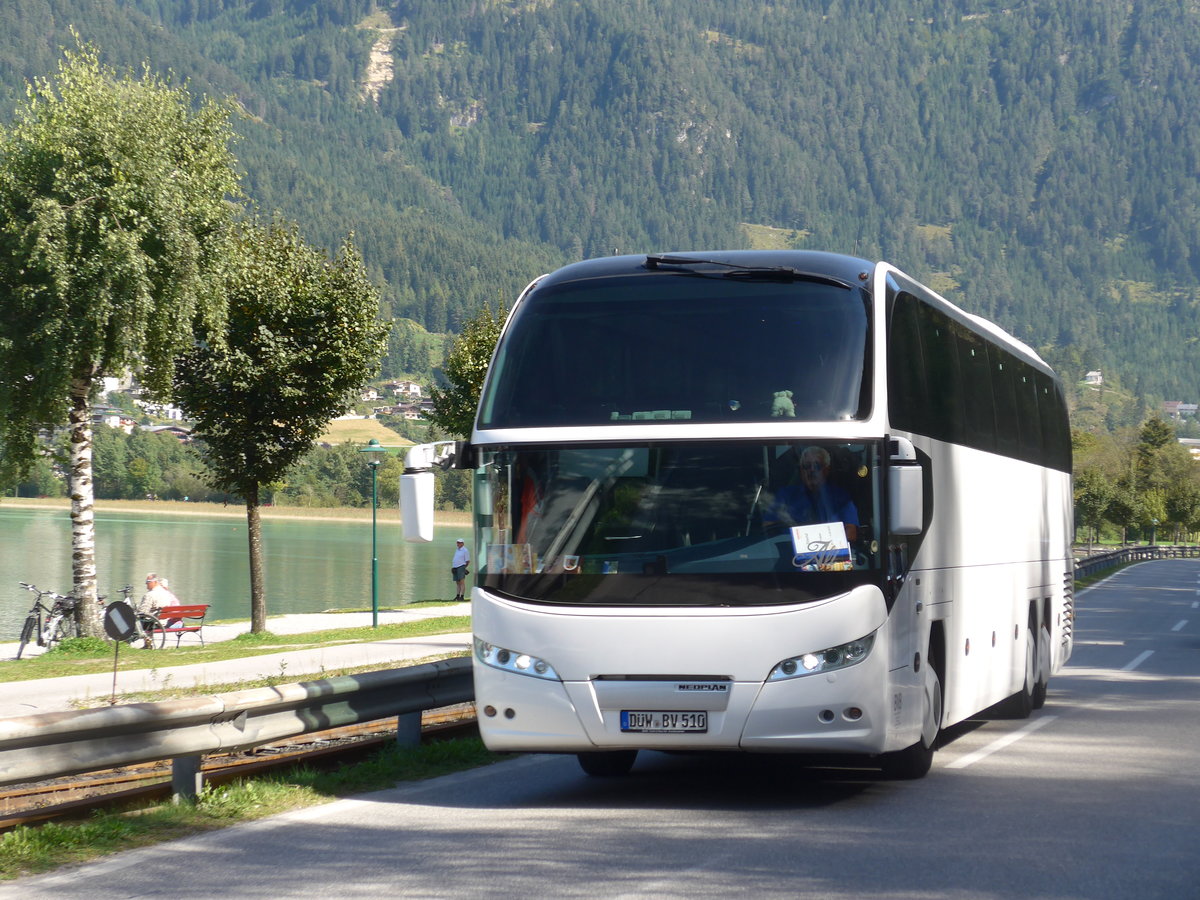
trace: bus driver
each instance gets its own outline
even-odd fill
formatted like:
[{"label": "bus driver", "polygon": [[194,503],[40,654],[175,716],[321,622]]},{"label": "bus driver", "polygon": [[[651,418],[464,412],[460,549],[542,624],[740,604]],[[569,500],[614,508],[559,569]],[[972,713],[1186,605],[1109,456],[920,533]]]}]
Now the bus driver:
[{"label": "bus driver", "polygon": [[798,468],[801,483],[792,482],[782,487],[764,513],[764,525],[768,527],[813,524],[841,521],[845,526],[847,539],[855,540],[859,521],[858,512],[853,500],[846,491],[828,480],[831,460],[828,450],[819,446],[809,446],[801,452]]}]

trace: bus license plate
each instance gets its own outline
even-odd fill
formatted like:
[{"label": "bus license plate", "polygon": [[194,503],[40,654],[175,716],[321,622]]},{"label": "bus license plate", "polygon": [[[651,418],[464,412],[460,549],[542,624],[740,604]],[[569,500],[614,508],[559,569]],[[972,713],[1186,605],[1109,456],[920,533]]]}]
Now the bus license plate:
[{"label": "bus license plate", "polygon": [[621,711],[621,731],[643,733],[700,733],[707,732],[707,711]]}]

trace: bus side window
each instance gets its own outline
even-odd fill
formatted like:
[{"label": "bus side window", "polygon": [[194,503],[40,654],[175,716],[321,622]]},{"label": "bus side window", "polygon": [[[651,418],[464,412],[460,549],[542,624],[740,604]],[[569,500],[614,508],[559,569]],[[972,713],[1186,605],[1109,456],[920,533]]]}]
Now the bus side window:
[{"label": "bus side window", "polygon": [[888,349],[889,417],[895,427],[913,432],[927,433],[929,429],[929,397],[925,377],[924,353],[922,348],[918,310],[919,301],[912,294],[900,293],[896,297],[893,307]]}]

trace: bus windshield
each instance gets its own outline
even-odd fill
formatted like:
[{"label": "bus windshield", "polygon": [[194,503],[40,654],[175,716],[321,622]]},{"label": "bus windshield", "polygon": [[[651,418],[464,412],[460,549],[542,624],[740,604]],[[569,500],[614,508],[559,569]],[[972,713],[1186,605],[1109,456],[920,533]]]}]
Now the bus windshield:
[{"label": "bus windshield", "polygon": [[682,606],[786,604],[811,601],[879,579],[879,446],[873,442],[806,441],[793,443],[747,442],[666,442],[637,446],[482,449],[475,477],[475,516],[479,539],[478,584],[503,594],[532,601],[587,605]]},{"label": "bus windshield", "polygon": [[660,420],[706,423],[760,423],[780,420],[835,421],[869,416],[868,294],[861,288],[811,280],[743,279],[667,271],[646,271],[548,284],[535,289],[521,303],[497,350],[479,413],[480,429],[601,425]]}]

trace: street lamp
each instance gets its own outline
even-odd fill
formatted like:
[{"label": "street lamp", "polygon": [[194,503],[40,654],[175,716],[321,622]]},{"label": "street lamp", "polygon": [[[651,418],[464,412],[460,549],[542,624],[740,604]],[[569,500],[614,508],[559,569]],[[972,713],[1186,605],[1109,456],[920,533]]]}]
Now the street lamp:
[{"label": "street lamp", "polygon": [[372,482],[372,557],[371,580],[372,604],[372,628],[378,628],[378,570],[377,547],[377,470],[382,461],[380,456],[387,452],[379,443],[377,439],[371,438],[366,447],[359,450],[360,453],[368,454],[367,461],[371,470]]}]

